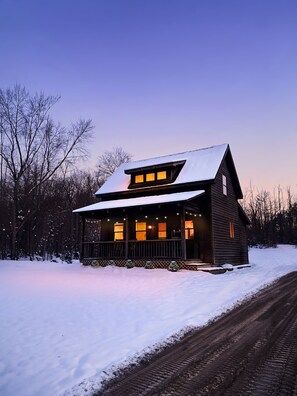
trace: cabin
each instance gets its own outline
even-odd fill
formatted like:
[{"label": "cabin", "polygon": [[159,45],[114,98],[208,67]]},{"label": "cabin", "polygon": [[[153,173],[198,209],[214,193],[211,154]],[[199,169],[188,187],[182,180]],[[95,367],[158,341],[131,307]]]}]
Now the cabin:
[{"label": "cabin", "polygon": [[112,260],[119,266],[124,266],[128,259],[133,260],[136,266],[143,266],[148,259],[153,262],[155,267],[167,268],[172,259],[185,269],[189,263],[208,263],[218,265],[226,263],[235,264],[248,264],[248,253],[246,227],[249,221],[238,201],[244,198],[228,143],[212,147],[122,164],[95,193],[99,202],[73,211],[80,214],[82,222],[81,260],[85,265],[95,261],[99,265],[105,265]]}]

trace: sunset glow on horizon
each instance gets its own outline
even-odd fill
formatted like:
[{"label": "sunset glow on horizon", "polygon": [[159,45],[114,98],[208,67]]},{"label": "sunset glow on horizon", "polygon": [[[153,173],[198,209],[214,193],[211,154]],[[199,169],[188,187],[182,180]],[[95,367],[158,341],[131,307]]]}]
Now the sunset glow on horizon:
[{"label": "sunset glow on horizon", "polygon": [[297,2],[292,0],[237,1],[155,0],[149,1],[123,0],[97,1],[67,0],[44,2],[33,0],[3,0],[0,4],[0,33],[1,37],[0,88],[7,88],[19,83],[33,93],[41,91],[48,95],[61,95],[61,99],[53,110],[53,116],[63,124],[69,124],[79,118],[91,118],[95,127],[95,139],[89,147],[91,154],[89,161],[81,166],[94,167],[98,156],[106,150],[121,147],[137,160],[227,143],[229,142],[243,191],[251,185],[257,188],[271,190],[280,185],[284,190],[289,186],[297,193],[297,130]]}]

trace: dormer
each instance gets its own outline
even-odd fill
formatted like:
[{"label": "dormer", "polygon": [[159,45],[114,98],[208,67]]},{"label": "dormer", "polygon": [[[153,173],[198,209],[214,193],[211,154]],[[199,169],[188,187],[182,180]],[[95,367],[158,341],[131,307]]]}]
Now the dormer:
[{"label": "dormer", "polygon": [[154,186],[160,185],[169,184],[173,183],[176,179],[186,161],[187,160],[179,161],[171,162],[149,166],[130,169],[125,170],[125,174],[130,175],[131,179],[128,188],[133,189]]}]

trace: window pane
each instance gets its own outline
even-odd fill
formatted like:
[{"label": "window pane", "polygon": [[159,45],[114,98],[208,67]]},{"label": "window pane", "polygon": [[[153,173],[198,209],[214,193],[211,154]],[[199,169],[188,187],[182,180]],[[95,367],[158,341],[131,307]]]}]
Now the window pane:
[{"label": "window pane", "polygon": [[146,222],[137,222],[136,225],[136,231],[146,231]]},{"label": "window pane", "polygon": [[146,231],[136,231],[136,240],[146,240]]},{"label": "window pane", "polygon": [[224,195],[227,195],[227,180],[225,175],[222,175],[223,192]]},{"label": "window pane", "polygon": [[235,235],[234,227],[234,223],[231,223],[230,221],[230,238],[233,239],[234,239]]},{"label": "window pane", "polygon": [[166,230],[167,225],[164,221],[164,223],[158,223],[158,238],[161,239],[166,239],[167,235]]},{"label": "window pane", "polygon": [[159,171],[161,172],[157,172],[157,180],[163,180],[167,178],[167,172],[165,171]]},{"label": "window pane", "polygon": [[186,220],[185,223],[185,238],[188,239],[193,239],[194,237],[194,227],[193,220]]},{"label": "window pane", "polygon": [[115,241],[120,240],[124,240],[124,224],[122,223],[116,223],[118,224],[114,224],[114,239]]},{"label": "window pane", "polygon": [[135,183],[140,183],[144,182],[144,175],[136,175],[135,178]]},{"label": "window pane", "polygon": [[155,173],[148,173],[150,174],[146,174],[146,179],[147,183],[149,181],[154,181],[155,179]]}]

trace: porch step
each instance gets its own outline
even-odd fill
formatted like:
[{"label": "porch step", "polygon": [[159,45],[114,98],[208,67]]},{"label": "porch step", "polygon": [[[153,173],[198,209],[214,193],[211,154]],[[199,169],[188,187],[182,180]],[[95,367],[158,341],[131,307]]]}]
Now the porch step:
[{"label": "porch step", "polygon": [[234,265],[229,264],[219,265],[213,265],[209,263],[197,262],[191,262],[193,263],[188,263],[184,265],[188,268],[187,269],[199,271],[208,272],[214,274],[220,274],[224,273],[228,271],[232,271],[238,269],[247,268],[252,267],[248,264]]}]

